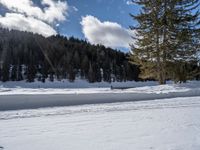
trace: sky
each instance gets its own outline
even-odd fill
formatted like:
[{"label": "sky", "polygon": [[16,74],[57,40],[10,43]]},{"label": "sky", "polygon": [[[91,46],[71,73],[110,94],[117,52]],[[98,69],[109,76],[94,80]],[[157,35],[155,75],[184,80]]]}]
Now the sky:
[{"label": "sky", "polygon": [[134,4],[132,4],[130,0],[16,0],[0,0],[0,26],[4,28],[14,29],[23,31],[27,31],[35,33],[41,34],[46,37],[53,35],[60,34],[68,37],[73,36],[80,39],[85,39],[92,44],[101,44],[112,48],[119,49],[123,51],[127,51],[130,49],[130,45],[133,41],[132,37],[135,33],[128,28],[136,23],[130,16],[129,13],[135,14],[139,11],[137,6]]}]

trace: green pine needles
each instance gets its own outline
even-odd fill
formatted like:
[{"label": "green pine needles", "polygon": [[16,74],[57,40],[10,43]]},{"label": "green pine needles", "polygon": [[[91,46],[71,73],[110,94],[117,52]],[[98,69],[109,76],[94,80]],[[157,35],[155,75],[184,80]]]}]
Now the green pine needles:
[{"label": "green pine needles", "polygon": [[200,47],[200,23],[199,19],[200,15],[199,8],[200,10],[200,0],[133,0],[133,2],[141,6],[141,12],[137,15],[131,15],[133,19],[137,20],[137,25],[130,28],[136,32],[135,44],[132,46],[132,50],[131,61],[135,64],[139,65],[141,72],[140,77],[144,79],[154,79],[158,80],[160,84],[164,84],[168,78],[177,82],[184,82],[189,79],[190,79],[192,75],[196,75],[199,71],[191,71],[190,67],[198,64],[198,55]]}]

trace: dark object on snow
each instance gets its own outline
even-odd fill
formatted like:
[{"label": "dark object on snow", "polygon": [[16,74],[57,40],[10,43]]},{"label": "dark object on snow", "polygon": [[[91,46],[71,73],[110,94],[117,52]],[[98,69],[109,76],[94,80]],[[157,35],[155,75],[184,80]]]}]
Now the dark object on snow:
[{"label": "dark object on snow", "polygon": [[111,86],[111,90],[117,89],[121,89],[121,90],[133,88],[135,87],[115,87]]}]

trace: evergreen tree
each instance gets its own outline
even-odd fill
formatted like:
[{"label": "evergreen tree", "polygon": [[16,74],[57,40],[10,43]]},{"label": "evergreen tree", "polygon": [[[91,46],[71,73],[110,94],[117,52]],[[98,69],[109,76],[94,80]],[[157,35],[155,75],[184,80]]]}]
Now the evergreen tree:
[{"label": "evergreen tree", "polygon": [[84,56],[84,57],[81,64],[81,76],[87,78],[89,66],[89,61],[87,56]]},{"label": "evergreen tree", "polygon": [[90,64],[88,74],[88,80],[91,84],[92,83],[95,81],[95,74],[92,66],[90,62]]},{"label": "evergreen tree", "polygon": [[2,69],[0,65],[0,81],[2,78]]},{"label": "evergreen tree", "polygon": [[[176,0],[176,3],[174,2],[173,14],[170,15],[172,16],[170,19],[173,24],[173,27],[171,24],[170,28],[171,34],[172,32],[171,38],[169,44],[165,47],[168,47],[168,55],[171,57],[167,57],[169,63],[168,67],[173,66],[179,66],[179,68],[175,67],[170,69],[169,71],[173,72],[173,77],[169,76],[176,81],[181,82],[186,82],[186,80],[194,78],[198,72],[197,68],[192,71],[192,67],[195,63],[197,66],[198,60],[198,52],[200,48],[200,37],[199,18],[200,12],[196,11],[199,7],[200,5],[200,1],[198,0]],[[174,49],[169,49],[168,45],[173,45]],[[177,39],[172,39],[173,36],[177,37],[175,38]]]},{"label": "evergreen tree", "polygon": [[34,82],[34,80],[36,75],[35,66],[32,64],[31,64],[27,66],[27,82]]},{"label": "evergreen tree", "polygon": [[72,63],[69,67],[68,74],[68,78],[70,82],[73,82],[75,79],[75,73],[74,68]]},{"label": "evergreen tree", "polygon": [[6,60],[4,63],[3,61],[2,71],[1,80],[4,82],[9,81],[9,76],[10,72],[9,74],[10,66],[9,64]]},{"label": "evergreen tree", "polygon": [[137,47],[132,47],[133,54],[132,58],[134,62],[135,63],[140,66],[141,74],[141,78],[147,79],[150,78],[154,78],[158,79],[160,84],[164,84],[165,82],[164,76],[165,72],[164,67],[165,66],[164,61],[160,60],[162,59],[163,49],[160,48],[161,31],[162,23],[161,24],[162,16],[161,14],[162,10],[162,3],[161,1],[145,0],[139,0],[134,2],[140,5],[143,5],[142,10],[140,14],[136,16],[132,15],[132,17],[138,21],[138,26],[136,27],[132,27],[132,29],[136,29],[137,33],[137,38],[138,36],[136,43]]},{"label": "evergreen tree", "polygon": [[75,51],[75,53],[73,59],[75,64],[75,68],[77,68],[78,69],[80,65],[80,57],[78,51]]},{"label": "evergreen tree", "polygon": [[22,71],[22,66],[18,64],[17,66],[16,75],[17,75],[16,80],[19,81],[23,80]]},{"label": "evergreen tree", "polygon": [[15,65],[12,66],[11,75],[11,79],[12,81],[16,81],[17,79],[17,66]]},{"label": "evergreen tree", "polygon": [[11,59],[10,54],[10,50],[8,44],[6,44],[2,47],[2,51],[0,57],[1,55],[1,61],[0,59],[1,67],[1,80],[4,82],[9,81],[10,77],[10,61]]},{"label": "evergreen tree", "polygon": [[154,78],[158,80],[160,84],[165,84],[166,78],[173,76],[169,73],[174,71],[171,70],[169,72],[170,65],[175,65],[180,59],[184,62],[189,61],[196,59],[198,47],[199,47],[199,37],[198,20],[199,12],[193,12],[198,8],[199,4],[199,0],[190,0],[192,1],[184,0],[138,0],[132,1],[142,6],[142,10],[140,14],[132,17],[138,21],[138,26],[131,28],[137,32],[136,46],[132,46],[132,50],[133,54],[131,58],[134,63],[140,65],[141,75],[142,78],[147,79]]},{"label": "evergreen tree", "polygon": [[97,82],[101,82],[102,81],[101,72],[101,68],[99,68],[98,64],[97,67],[95,69],[95,81]]}]

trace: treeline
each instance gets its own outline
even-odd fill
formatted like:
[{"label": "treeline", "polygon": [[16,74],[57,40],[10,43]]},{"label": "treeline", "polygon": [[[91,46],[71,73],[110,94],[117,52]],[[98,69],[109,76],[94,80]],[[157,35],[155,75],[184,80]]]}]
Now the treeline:
[{"label": "treeline", "polygon": [[18,81],[25,80],[28,82],[33,82],[36,80],[43,82],[47,80],[53,81],[56,80],[68,79],[69,81],[73,82],[77,77],[88,80],[90,82],[99,82],[104,81],[108,82],[121,81],[126,81],[139,80],[138,78],[139,70],[137,66],[129,63],[128,58],[128,54],[99,45],[95,46],[90,44],[86,41],[77,39],[73,37],[69,38],[58,35],[47,38],[45,38],[39,35],[30,33],[13,30],[10,31],[2,28],[0,30],[0,80],[4,82],[9,81]]}]

